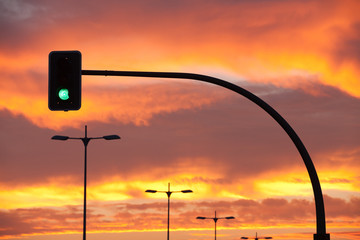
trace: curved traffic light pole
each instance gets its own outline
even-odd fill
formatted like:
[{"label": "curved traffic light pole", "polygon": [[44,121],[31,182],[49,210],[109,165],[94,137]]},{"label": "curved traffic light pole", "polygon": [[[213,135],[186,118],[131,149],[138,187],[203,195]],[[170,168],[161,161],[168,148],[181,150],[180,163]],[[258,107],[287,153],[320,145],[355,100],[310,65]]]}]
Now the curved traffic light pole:
[{"label": "curved traffic light pole", "polygon": [[309,154],[301,140],[293,129],[283,117],[268,104],[252,93],[232,83],[213,77],[199,74],[172,72],[152,72],[130,71],[119,71],[97,70],[81,70],[82,75],[116,76],[139,77],[165,78],[182,79],[188,79],[211,83],[231,90],[245,97],[256,104],[264,110],[284,129],[295,145],[303,160],[309,175],[313,189],[316,211],[316,234],[314,234],[314,240],[329,240],[331,235],[326,233],[326,228],[324,204],[322,192],[318,176]]}]

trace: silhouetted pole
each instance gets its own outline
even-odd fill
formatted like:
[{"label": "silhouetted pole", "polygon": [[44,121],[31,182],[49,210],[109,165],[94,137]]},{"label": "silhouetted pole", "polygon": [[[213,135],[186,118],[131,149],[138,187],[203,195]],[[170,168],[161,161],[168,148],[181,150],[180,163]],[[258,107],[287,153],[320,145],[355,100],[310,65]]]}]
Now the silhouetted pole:
[{"label": "silhouetted pole", "polygon": [[215,234],[214,232],[215,236],[215,240],[216,240],[216,234],[217,236],[216,231],[216,225],[218,218],[216,218],[216,210],[215,212],[215,216],[214,220],[215,226]]},{"label": "silhouetted pole", "polygon": [[204,217],[200,216],[195,219],[199,219],[203,220],[206,219],[210,219],[214,220],[215,226],[215,235],[214,233],[215,237],[215,240],[216,240],[217,231],[216,230],[216,225],[218,220],[221,219],[229,219],[227,220],[231,219],[235,219],[235,217],[231,216],[226,217],[222,217],[220,218],[216,216],[216,210],[215,213],[215,217],[213,218]]},{"label": "silhouetted pole", "polygon": [[87,127],[85,124],[85,137],[83,138],[76,138],[65,136],[56,135],[51,138],[54,140],[63,140],[74,139],[83,141],[84,149],[84,195],[83,200],[84,198],[83,207],[83,240],[86,240],[86,216],[87,188],[87,147],[90,140],[95,139],[99,139],[112,140],[119,139],[121,138],[117,135],[109,135],[101,137],[96,137],[88,138],[87,135]]},{"label": "silhouetted pole", "polygon": [[314,194],[316,213],[316,229],[317,233],[313,236],[314,240],[329,240],[331,235],[326,233],[326,226],[324,204],[321,187],[315,167],[307,150],[301,140],[293,129],[283,117],[269,105],[264,101],[252,93],[232,83],[214,77],[198,74],[170,72],[152,72],[130,71],[119,71],[97,70],[82,70],[82,75],[118,76],[139,77],[165,78],[184,79],[190,79],[214,84],[231,90],[245,97],[256,104],[264,110],[279,124],[292,140],[303,160],[310,178]]},{"label": "silhouetted pole", "polygon": [[169,234],[170,230],[169,232],[170,227],[169,229],[170,223],[170,197],[172,193],[170,190],[170,183],[168,183],[168,191],[166,193],[168,197],[168,206],[167,221],[167,240],[169,240],[169,235],[170,233]]},{"label": "silhouetted pole", "polygon": [[85,152],[84,153],[84,201],[83,206],[84,204],[83,211],[83,240],[86,240],[86,215],[87,203],[86,205],[87,199],[87,146],[90,140],[87,136],[87,127],[85,124],[85,137],[81,139],[84,145]]},{"label": "silhouetted pole", "polygon": [[156,192],[166,193],[168,198],[168,203],[167,220],[167,240],[169,240],[169,236],[170,230],[169,232],[170,226],[170,197],[172,193],[179,193],[177,192],[186,193],[191,193],[194,191],[190,190],[172,191],[170,191],[170,183],[168,183],[168,191],[167,191],[149,190],[149,189],[144,192],[151,193],[158,193]]}]

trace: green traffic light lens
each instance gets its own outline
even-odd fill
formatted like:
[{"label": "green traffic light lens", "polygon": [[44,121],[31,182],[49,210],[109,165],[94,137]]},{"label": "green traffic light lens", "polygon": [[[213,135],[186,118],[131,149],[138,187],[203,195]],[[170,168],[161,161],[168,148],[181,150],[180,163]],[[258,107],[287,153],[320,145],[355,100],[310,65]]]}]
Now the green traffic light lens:
[{"label": "green traffic light lens", "polygon": [[60,89],[59,93],[58,94],[58,95],[61,100],[65,100],[64,101],[69,99],[69,93],[68,89]]}]

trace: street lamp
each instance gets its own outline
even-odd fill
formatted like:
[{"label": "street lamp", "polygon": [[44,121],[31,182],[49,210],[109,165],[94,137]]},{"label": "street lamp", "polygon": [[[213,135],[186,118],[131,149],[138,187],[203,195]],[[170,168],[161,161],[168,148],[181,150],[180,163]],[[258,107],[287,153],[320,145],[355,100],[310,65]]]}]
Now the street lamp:
[{"label": "street lamp", "polygon": [[169,240],[169,229],[170,209],[170,197],[172,193],[180,193],[178,192],[185,193],[191,193],[194,191],[190,190],[173,191],[170,191],[170,183],[168,183],[168,191],[149,190],[147,190],[144,192],[151,193],[155,193],[159,192],[162,193],[166,193],[168,197],[168,210],[167,227],[167,240]]},{"label": "street lamp", "polygon": [[254,240],[263,239],[274,239],[271,237],[258,237],[257,235],[257,231],[256,234],[255,238],[243,237],[239,238],[242,239],[256,239]]},{"label": "street lamp", "polygon": [[83,225],[83,240],[86,240],[86,196],[87,176],[87,146],[90,141],[90,140],[95,139],[115,140],[121,138],[117,135],[108,135],[101,137],[87,137],[87,127],[85,124],[85,137],[81,138],[77,138],[71,137],[66,136],[56,135],[51,138],[53,140],[59,140],[64,141],[70,139],[80,140],[83,142],[85,150],[84,159],[84,196]]},{"label": "street lamp", "polygon": [[224,217],[217,217],[216,214],[216,210],[215,212],[215,216],[214,218],[204,217],[199,216],[195,219],[205,220],[203,219],[213,219],[215,224],[215,240],[216,240],[216,224],[219,219],[234,219],[236,218],[232,216]]}]

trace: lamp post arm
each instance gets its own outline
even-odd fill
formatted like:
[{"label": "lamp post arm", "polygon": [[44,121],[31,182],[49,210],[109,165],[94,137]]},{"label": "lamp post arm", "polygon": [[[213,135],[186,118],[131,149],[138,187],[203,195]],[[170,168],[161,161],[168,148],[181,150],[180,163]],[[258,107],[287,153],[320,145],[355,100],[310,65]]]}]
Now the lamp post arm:
[{"label": "lamp post arm", "polygon": [[218,78],[199,74],[172,72],[153,72],[131,71],[119,71],[97,70],[82,70],[82,75],[116,76],[141,77],[164,78],[188,79],[211,83],[231,90],[245,97],[260,107],[265,111],[279,124],[292,140],[303,160],[309,175],[313,189],[316,211],[316,228],[317,232],[314,236],[314,240],[326,240],[330,239],[330,235],[326,233],[326,228],[324,204],[322,192],[318,176],[313,163],[307,150],[295,131],[281,115],[267,103],[252,93],[236,85]]},{"label": "lamp post arm", "polygon": [[163,191],[153,190],[156,191],[152,193],[166,193],[168,197],[175,191],[167,192],[169,191]]}]

